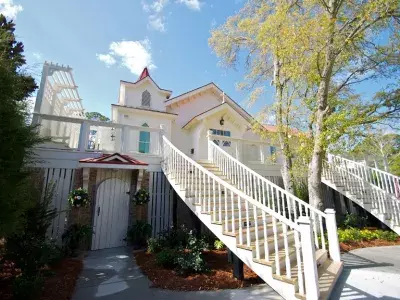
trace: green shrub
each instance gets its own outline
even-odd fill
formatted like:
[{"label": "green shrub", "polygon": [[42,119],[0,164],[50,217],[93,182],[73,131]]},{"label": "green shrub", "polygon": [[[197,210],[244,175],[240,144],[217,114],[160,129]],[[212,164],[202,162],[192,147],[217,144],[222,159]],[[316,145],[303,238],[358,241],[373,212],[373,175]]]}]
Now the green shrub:
[{"label": "green shrub", "polygon": [[175,261],[176,265],[176,270],[178,274],[185,276],[192,273],[201,273],[206,272],[209,270],[206,265],[201,251],[182,251],[184,252],[180,252]]},{"label": "green shrub", "polygon": [[78,250],[87,247],[90,237],[93,231],[91,226],[87,225],[76,224],[72,224],[65,232],[62,236],[63,248],[65,255],[70,256],[75,256],[78,254]]},{"label": "green shrub", "polygon": [[176,260],[178,252],[174,249],[173,249],[168,248],[164,249],[160,252],[156,254],[156,260],[157,264],[165,268],[174,268],[176,264]]},{"label": "green shrub", "polygon": [[167,230],[165,230],[159,233],[159,242],[162,248],[187,248],[188,238],[190,232],[183,224],[181,227],[177,228],[171,228]]},{"label": "green shrub", "polygon": [[221,250],[225,248],[225,246],[223,242],[219,240],[216,240],[214,243],[214,248],[217,250]]},{"label": "green shrub", "polygon": [[40,269],[46,265],[55,263],[60,257],[60,250],[55,244],[46,237],[47,230],[57,213],[55,209],[51,208],[51,204],[55,185],[51,185],[50,189],[45,191],[44,199],[39,200],[30,208],[24,214],[24,225],[23,232],[7,237],[5,248],[5,259],[12,261],[16,264],[16,267],[21,269],[22,273],[29,278],[38,276]]},{"label": "green shrub", "polygon": [[304,201],[308,203],[309,203],[309,199],[308,186],[306,182],[307,181],[297,180],[293,182],[294,195]]},{"label": "green shrub", "polygon": [[127,235],[128,241],[138,248],[143,247],[146,245],[147,240],[151,234],[152,229],[151,225],[144,221],[138,220],[137,222],[128,229]]},{"label": "green shrub", "polygon": [[342,224],[344,228],[363,228],[367,225],[368,219],[367,217],[360,216],[356,214],[346,214]]},{"label": "green shrub", "polygon": [[147,249],[148,253],[156,253],[160,252],[162,248],[158,239],[153,238],[149,238],[147,241],[148,248]]},{"label": "green shrub", "polygon": [[41,276],[27,275],[22,275],[15,278],[13,282],[13,299],[17,300],[34,299],[38,298],[42,289],[44,282],[43,278]]},{"label": "green shrub", "polygon": [[338,229],[339,242],[347,243],[350,242],[369,241],[379,239],[389,241],[395,241],[398,239],[398,235],[391,231],[376,230],[362,229],[362,230],[355,228],[350,228],[346,229]]},{"label": "green shrub", "polygon": [[396,241],[399,237],[395,232],[389,231],[379,231],[378,235],[379,237],[377,238],[389,241]]}]

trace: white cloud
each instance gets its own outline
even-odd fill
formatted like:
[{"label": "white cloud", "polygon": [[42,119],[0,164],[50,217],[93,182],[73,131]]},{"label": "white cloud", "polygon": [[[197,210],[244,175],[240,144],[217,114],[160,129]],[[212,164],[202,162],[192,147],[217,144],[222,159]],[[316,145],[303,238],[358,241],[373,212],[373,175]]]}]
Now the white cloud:
[{"label": "white cloud", "polygon": [[33,52],[32,55],[33,56],[35,60],[40,61],[44,58],[43,57],[42,53],[37,52]]},{"label": "white cloud", "polygon": [[161,32],[165,32],[165,18],[161,16],[157,15],[150,15],[149,18],[149,27],[153,28],[153,29]]},{"label": "white cloud", "polygon": [[16,19],[18,13],[22,11],[23,11],[23,7],[20,5],[15,4],[14,5],[13,0],[0,0],[0,14],[2,14],[8,18],[12,19]]},{"label": "white cloud", "polygon": [[157,13],[161,12],[164,8],[169,2],[169,0],[158,0],[154,2],[151,6],[152,10]]},{"label": "white cloud", "polygon": [[106,66],[109,67],[115,64],[116,62],[115,58],[110,54],[96,54],[97,59],[105,63]]},{"label": "white cloud", "polygon": [[200,11],[201,7],[201,6],[203,3],[198,0],[177,0],[177,3],[180,3],[185,5],[190,9]]},{"label": "white cloud", "polygon": [[146,66],[152,69],[156,68],[152,60],[151,49],[151,45],[150,40],[146,39],[141,41],[128,41],[112,42],[109,47],[110,51],[106,54],[96,54],[97,58],[105,63],[108,67],[117,63],[129,69],[131,73],[139,75]]},{"label": "white cloud", "polygon": [[211,21],[211,28],[215,28],[217,26],[217,22],[215,18]]}]

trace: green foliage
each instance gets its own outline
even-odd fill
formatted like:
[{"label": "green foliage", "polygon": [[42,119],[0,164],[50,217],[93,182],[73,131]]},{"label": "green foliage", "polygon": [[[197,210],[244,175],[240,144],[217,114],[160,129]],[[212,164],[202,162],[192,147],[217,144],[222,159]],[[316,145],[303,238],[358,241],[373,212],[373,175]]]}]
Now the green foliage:
[{"label": "green foliage", "polygon": [[295,196],[308,203],[309,203],[309,199],[308,186],[306,182],[307,181],[299,181],[297,180],[293,182],[294,194]]},{"label": "green foliage", "polygon": [[347,228],[363,228],[366,226],[367,226],[368,221],[368,217],[361,216],[356,214],[346,214],[344,219],[343,222],[342,227]]},{"label": "green foliage", "polygon": [[220,240],[216,240],[214,243],[214,248],[217,250],[223,250],[225,248],[225,244],[221,241]]},{"label": "green foliage", "polygon": [[147,247],[147,252],[150,253],[156,253],[160,252],[162,248],[160,243],[158,239],[154,238],[149,238],[147,241],[148,249]]},{"label": "green foliage", "polygon": [[148,203],[150,200],[149,194],[147,190],[143,189],[141,189],[137,191],[134,197],[134,203],[137,205],[142,205]]},{"label": "green foliage", "polygon": [[152,229],[151,225],[144,221],[138,220],[137,222],[128,229],[127,235],[128,241],[132,243],[135,247],[142,247],[146,245],[147,240],[151,234]]},{"label": "green foliage", "polygon": [[162,247],[169,248],[180,248],[178,247],[184,248],[186,247],[188,243],[188,239],[189,231],[183,224],[181,227],[177,228],[171,228],[163,231],[159,233],[159,242]]},{"label": "green foliage", "polygon": [[36,299],[38,298],[42,289],[44,282],[43,277],[36,275],[22,275],[14,279],[13,284],[13,299],[17,300]]},{"label": "green foliage", "polygon": [[176,259],[178,252],[176,249],[166,248],[160,252],[156,254],[156,260],[157,264],[165,268],[173,269],[176,265]]},{"label": "green foliage", "polygon": [[100,113],[96,112],[86,112],[85,115],[86,119],[90,120],[97,121],[109,122],[110,120],[109,118],[105,116]]},{"label": "green foliage", "polygon": [[32,147],[41,141],[34,127],[28,124],[29,117],[26,98],[32,95],[36,88],[36,85],[33,78],[23,72],[25,62],[24,53],[24,47],[21,42],[17,42],[14,34],[15,26],[13,22],[8,22],[4,16],[0,14],[0,221],[0,237],[7,236],[23,229],[23,213],[37,200],[32,193],[29,178],[30,172],[25,168],[29,162],[33,160]]},{"label": "green foliage", "polygon": [[76,224],[72,224],[64,233],[62,236],[64,254],[68,256],[75,256],[79,253],[76,252],[81,249],[86,247],[92,233],[92,227],[88,225]]},{"label": "green foliage", "polygon": [[90,202],[89,196],[87,190],[82,188],[78,188],[71,191],[68,196],[68,203],[69,201],[71,207],[86,207]]},{"label": "green foliage", "polygon": [[351,228],[346,229],[338,229],[339,242],[347,243],[350,242],[369,241],[379,239],[389,241],[395,241],[398,239],[398,235],[392,231],[374,230],[365,229]]},{"label": "green foliage", "polygon": [[23,274],[29,276],[34,276],[38,274],[40,269],[45,265],[55,263],[60,257],[60,250],[56,247],[54,243],[46,238],[46,233],[52,221],[57,214],[56,210],[50,206],[53,197],[54,185],[46,191],[43,199],[36,202],[34,206],[28,209],[23,215],[24,222],[22,232],[11,235],[7,238],[5,247],[6,251],[5,258],[16,263],[16,268],[20,268]]}]

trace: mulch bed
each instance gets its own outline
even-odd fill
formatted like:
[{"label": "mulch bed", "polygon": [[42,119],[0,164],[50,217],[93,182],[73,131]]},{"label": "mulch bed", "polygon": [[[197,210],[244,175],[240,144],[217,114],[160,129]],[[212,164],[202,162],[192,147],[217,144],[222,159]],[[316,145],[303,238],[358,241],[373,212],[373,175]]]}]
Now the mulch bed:
[{"label": "mulch bed", "polygon": [[375,239],[377,240],[366,241],[354,242],[344,243],[340,243],[340,250],[343,252],[348,252],[355,249],[372,247],[389,246],[400,245],[400,238],[396,240],[398,241],[390,241]]},{"label": "mulch bed", "polygon": [[[63,260],[56,266],[51,269],[55,274],[45,278],[45,281],[42,293],[38,300],[67,300],[71,299],[75,288],[76,281],[83,268],[83,264],[82,260],[68,258]],[[12,300],[12,278],[4,278],[0,280],[0,299],[5,300]]]},{"label": "mulch bed", "polygon": [[244,269],[244,275],[245,279],[243,281],[235,279],[233,276],[233,264],[228,263],[228,258],[227,251],[221,251],[213,250],[204,253],[204,258],[211,271],[210,273],[202,274],[195,274],[185,277],[180,276],[173,270],[163,268],[157,265],[155,255],[144,252],[136,253],[134,254],[137,262],[143,272],[149,279],[152,283],[152,287],[172,290],[187,291],[212,290],[227,289],[236,289],[250,286],[264,282],[249,268],[245,264]]}]

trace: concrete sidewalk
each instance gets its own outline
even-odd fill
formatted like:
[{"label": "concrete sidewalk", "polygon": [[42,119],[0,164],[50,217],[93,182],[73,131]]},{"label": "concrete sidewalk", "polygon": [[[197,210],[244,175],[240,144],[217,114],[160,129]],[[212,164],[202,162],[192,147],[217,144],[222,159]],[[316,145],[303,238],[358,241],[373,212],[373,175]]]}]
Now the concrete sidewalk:
[{"label": "concrete sidewalk", "polygon": [[145,299],[152,299],[179,300],[188,299],[192,300],[209,299],[219,299],[250,300],[283,299],[267,285],[261,285],[249,288],[243,289],[216,291],[179,292],[150,288],[150,281],[142,273],[132,257],[131,249],[127,248],[115,248],[90,252],[88,257],[84,259],[84,269],[77,283],[73,300],[81,300],[104,299],[110,300]]},{"label": "concrete sidewalk", "polygon": [[344,270],[335,287],[331,296],[332,300],[341,299],[387,299],[400,299],[400,246],[390,246],[386,247],[382,247],[358,249],[342,255],[342,259],[344,262]]}]

